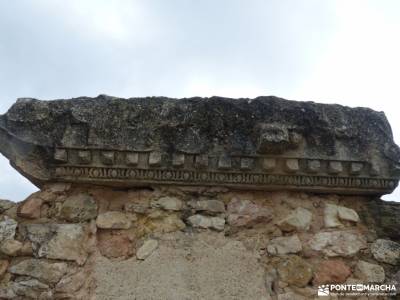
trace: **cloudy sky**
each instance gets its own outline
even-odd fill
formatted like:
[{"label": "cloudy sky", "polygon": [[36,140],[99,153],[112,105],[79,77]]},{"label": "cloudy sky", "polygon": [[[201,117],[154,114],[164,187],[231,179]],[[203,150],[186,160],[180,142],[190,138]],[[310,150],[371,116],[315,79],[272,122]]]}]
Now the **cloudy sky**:
[{"label": "cloudy sky", "polygon": [[[400,1],[395,0],[204,0],[27,0],[0,0],[0,114],[5,113],[17,97],[34,97],[44,99],[66,98],[104,94],[125,97],[159,95],[174,97],[204,96],[253,97],[261,95],[274,95],[290,99],[335,103],[351,106],[367,106],[385,112],[392,125],[396,141],[400,144],[400,111],[397,107],[400,100]],[[0,197],[20,201],[36,189],[31,184],[11,168],[5,158],[0,156]],[[400,199],[400,191],[384,197],[395,201]]]}]

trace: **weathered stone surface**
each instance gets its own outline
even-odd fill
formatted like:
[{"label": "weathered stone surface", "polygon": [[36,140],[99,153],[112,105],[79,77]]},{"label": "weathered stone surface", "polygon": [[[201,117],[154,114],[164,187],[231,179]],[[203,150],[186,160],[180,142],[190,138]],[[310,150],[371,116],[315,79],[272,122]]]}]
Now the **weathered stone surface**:
[{"label": "weathered stone surface", "polygon": [[89,276],[84,270],[82,270],[67,276],[64,276],[57,284],[55,288],[56,292],[63,293],[72,293],[78,291],[85,283],[85,282]]},{"label": "weathered stone surface", "polygon": [[27,218],[31,219],[40,218],[40,209],[43,203],[43,199],[39,197],[38,193],[34,193],[18,206],[18,208],[17,213],[19,217]]},{"label": "weathered stone surface", "polygon": [[16,205],[15,203],[9,200],[0,199],[0,213],[2,213],[11,208],[15,205]]},{"label": "weathered stone surface", "polygon": [[66,220],[73,222],[82,222],[90,220],[97,217],[97,205],[95,200],[91,196],[84,194],[79,194],[77,195],[71,196],[66,199],[63,204],[60,213],[60,217]]},{"label": "weathered stone surface", "polygon": [[145,218],[139,220],[138,229],[144,233],[166,233],[183,230],[186,226],[184,222],[180,219],[178,215],[174,214],[166,214],[163,213],[155,215],[152,214]]},{"label": "weathered stone surface", "polygon": [[239,227],[243,226],[250,227],[258,223],[265,222],[269,222],[272,218],[272,214],[271,210],[265,207],[260,206],[248,200],[242,200],[237,197],[235,197],[229,202],[227,211],[228,213],[227,222],[232,226]]},{"label": "weathered stone surface", "polygon": [[325,205],[324,214],[324,219],[325,227],[329,228],[336,227],[341,227],[344,225],[339,221],[342,220],[354,222],[359,222],[359,217],[356,211],[353,210],[345,207],[331,204],[327,204]]},{"label": "weathered stone surface", "polygon": [[6,240],[2,242],[0,246],[0,251],[5,254],[9,256],[16,256],[19,251],[20,251],[22,247],[22,243],[20,241],[14,240]]},{"label": "weathered stone surface", "polygon": [[146,259],[149,256],[158,248],[158,241],[153,239],[149,239],[145,241],[144,241],[143,245],[137,250],[136,255],[137,259],[142,260]]},{"label": "weathered stone surface", "polygon": [[298,207],[293,211],[285,218],[278,222],[278,225],[281,230],[286,231],[291,231],[295,230],[302,231],[307,231],[310,227],[312,220],[312,213],[310,210],[300,207]]},{"label": "weathered stone surface", "polygon": [[24,297],[23,299],[47,299],[45,298],[41,298],[41,295],[46,292],[49,288],[49,286],[41,282],[36,279],[27,279],[23,279],[18,281],[13,284],[12,289],[15,293],[15,294],[19,296]]},{"label": "weathered stone surface", "polygon": [[313,281],[314,285],[319,286],[317,285],[325,284],[344,283],[349,276],[351,275],[351,271],[350,267],[345,264],[342,260],[336,259],[331,259],[329,260],[325,260],[318,264],[314,276]]},{"label": "weathered stone surface", "polygon": [[0,217],[0,242],[2,242],[9,239],[14,239],[15,234],[18,223],[13,219],[6,216],[2,217]]},{"label": "weathered stone surface", "polygon": [[306,300],[306,298],[305,297],[300,295],[293,292],[285,292],[287,293],[278,294],[277,299],[278,300]]},{"label": "weathered stone surface", "polygon": [[[379,194],[389,193],[397,185],[400,151],[393,141],[390,126],[382,113],[363,108],[351,108],[343,106],[289,101],[273,97],[260,97],[253,99],[231,99],[218,97],[181,99],[160,98],[139,98],[123,99],[101,95],[96,98],[79,98],[70,100],[44,101],[29,98],[19,99],[5,115],[0,116],[0,150],[11,162],[13,166],[37,185],[42,185],[50,181],[69,181],[132,186],[145,183],[216,185],[266,189],[288,185],[293,189]],[[252,176],[261,172],[273,173],[274,176]],[[314,161],[311,168],[307,166],[309,161]],[[275,162],[265,164],[265,159]],[[154,177],[154,170],[160,174]]]},{"label": "weathered stone surface", "polygon": [[355,271],[355,275],[360,279],[361,279],[366,283],[380,283],[384,282],[385,278],[385,273],[383,267],[379,265],[370,263],[365,261],[359,261],[356,265]]},{"label": "weathered stone surface", "polygon": [[115,234],[109,231],[101,231],[103,232],[98,232],[97,237],[97,245],[99,250],[102,255],[108,258],[112,258],[127,257],[131,254],[132,251],[131,246],[131,242],[128,236],[120,234]]},{"label": "weathered stone surface", "polygon": [[188,219],[189,224],[194,227],[207,229],[208,228],[217,230],[221,231],[224,230],[225,220],[225,219],[218,217],[213,217],[205,216],[198,214],[191,216]]},{"label": "weathered stone surface", "polygon": [[312,238],[310,242],[310,246],[313,250],[318,251],[322,251],[325,255],[333,257],[334,256],[351,256],[356,254],[362,249],[366,248],[366,241],[364,237],[357,232],[349,231],[333,231],[329,232],[322,232],[318,233]]},{"label": "weathered stone surface", "polygon": [[55,259],[76,261],[79,264],[83,264],[87,257],[86,243],[88,236],[84,226],[79,224],[29,224],[24,226],[24,229],[29,240],[33,243],[34,253],[37,257],[43,257],[51,259]]},{"label": "weathered stone surface", "polygon": [[338,217],[342,220],[350,221],[355,222],[359,222],[359,217],[356,211],[352,209],[347,208],[343,206],[338,206]]},{"label": "weathered stone surface", "polygon": [[301,251],[302,249],[302,245],[300,240],[298,236],[296,235],[292,235],[294,236],[284,237],[278,237],[274,239],[273,239],[268,243],[267,248],[268,253],[272,255],[283,255],[297,253]]},{"label": "weathered stone surface", "polygon": [[329,228],[336,227],[340,227],[344,225],[339,221],[338,216],[337,206],[335,205],[330,204],[326,204],[324,210],[324,221],[325,227]]},{"label": "weathered stone surface", "polygon": [[68,265],[63,262],[51,262],[46,260],[40,259],[26,259],[10,267],[9,271],[14,274],[34,277],[42,282],[49,284],[54,284],[60,281],[63,275],[67,273]]},{"label": "weathered stone surface", "polygon": [[400,244],[389,240],[381,239],[377,239],[371,246],[371,251],[375,259],[378,261],[394,265],[396,265],[400,264]]},{"label": "weathered stone surface", "polygon": [[291,255],[279,264],[277,269],[280,277],[283,281],[291,285],[299,287],[303,287],[307,285],[311,281],[313,274],[312,268],[310,264],[300,257],[295,255]]},{"label": "weathered stone surface", "polygon": [[200,211],[205,213],[212,214],[224,213],[226,211],[224,203],[222,201],[216,200],[210,199],[212,200],[193,200],[188,203],[189,206],[196,211]]},{"label": "weathered stone surface", "polygon": [[98,228],[107,229],[128,229],[132,226],[132,222],[130,217],[125,214],[126,213],[115,211],[109,211],[111,212],[106,212],[102,214],[101,214],[97,217],[96,224]]},{"label": "weathered stone surface", "polygon": [[394,202],[384,201],[380,199],[371,199],[370,201],[366,201],[361,212],[364,219],[363,222],[369,227],[377,233],[379,237],[390,239],[397,242],[400,242],[400,202]]},{"label": "weathered stone surface", "polygon": [[132,258],[121,261],[111,261],[99,256],[94,263],[94,275],[96,283],[95,295],[97,300],[120,299],[162,299],[216,299],[221,300],[244,299],[262,299],[267,296],[264,277],[264,266],[260,264],[258,254],[245,248],[242,243],[225,237],[221,233],[210,231],[195,236],[176,232],[168,235],[168,241],[160,240],[158,248],[143,261]]},{"label": "weathered stone surface", "polygon": [[162,197],[152,202],[151,204],[153,207],[160,208],[166,210],[178,211],[182,210],[184,206],[183,201],[175,197],[165,196],[167,197]]},{"label": "weathered stone surface", "polygon": [[9,264],[7,260],[1,259],[0,262],[0,281],[7,270]]}]

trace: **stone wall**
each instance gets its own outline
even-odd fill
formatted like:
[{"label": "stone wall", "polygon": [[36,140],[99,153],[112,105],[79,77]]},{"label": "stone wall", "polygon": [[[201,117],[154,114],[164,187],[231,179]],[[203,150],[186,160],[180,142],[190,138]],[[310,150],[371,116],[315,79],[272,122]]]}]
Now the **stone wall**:
[{"label": "stone wall", "polygon": [[239,191],[218,187],[164,187],[124,189],[58,183],[46,185],[21,203],[0,200],[0,299],[281,299],[316,299],[318,285],[337,283],[392,283],[400,290],[400,241],[399,204],[382,202],[375,197],[326,195],[296,192]]}]

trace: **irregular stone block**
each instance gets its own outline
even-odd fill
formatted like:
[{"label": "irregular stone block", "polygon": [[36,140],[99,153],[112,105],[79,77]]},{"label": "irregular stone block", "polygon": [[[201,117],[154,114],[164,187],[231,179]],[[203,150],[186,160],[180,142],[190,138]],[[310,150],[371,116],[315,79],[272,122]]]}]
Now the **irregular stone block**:
[{"label": "irregular stone block", "polygon": [[255,224],[265,222],[269,222],[272,218],[272,213],[269,208],[263,207],[256,204],[248,200],[242,200],[235,196],[229,203],[227,209],[228,216],[227,219],[228,223],[232,226],[241,227],[243,226],[248,227],[254,226]]},{"label": "irregular stone block", "polygon": [[0,217],[0,242],[11,239],[14,239],[15,234],[18,223],[13,219],[6,216],[2,216],[4,217]]},{"label": "irregular stone block", "polygon": [[18,206],[18,208],[17,213],[19,217],[27,218],[31,219],[40,218],[40,216],[41,210],[40,210],[43,203],[43,199],[39,197],[38,193],[34,193]]},{"label": "irregular stone block", "polygon": [[337,256],[342,256],[346,257],[355,255],[362,249],[366,249],[366,240],[362,235],[357,232],[353,231],[332,231],[328,232],[321,232],[314,235],[310,242],[310,246],[312,250],[318,251],[322,251],[326,255],[330,257]]},{"label": "irregular stone block", "polygon": [[110,211],[99,215],[96,220],[96,224],[98,228],[107,229],[128,229],[132,226],[132,222],[131,220],[125,213],[116,211]]},{"label": "irregular stone block", "polygon": [[303,287],[307,285],[311,280],[313,276],[312,266],[306,261],[300,257],[296,255],[292,255],[285,259],[279,264],[277,269],[280,279],[288,284],[293,285],[299,287]]},{"label": "irregular stone block", "polygon": [[396,265],[400,264],[400,245],[399,243],[388,240],[382,239],[377,239],[371,246],[371,252],[376,260],[385,263]]},{"label": "irregular stone block", "polygon": [[355,222],[359,222],[360,219],[356,211],[352,209],[347,208],[342,206],[338,206],[338,217],[342,220],[350,221]]},{"label": "irregular stone block", "polygon": [[[101,95],[96,98],[78,98],[69,100],[43,101],[27,98],[17,101],[5,115],[0,116],[0,152],[10,159],[13,166],[39,187],[51,182],[78,182],[132,187],[143,184],[173,184],[214,185],[269,190],[287,186],[297,190],[380,195],[390,193],[396,187],[399,177],[400,150],[394,143],[390,127],[384,115],[369,109],[303,102],[288,101],[274,97],[260,97],[253,99],[232,99],[217,97],[208,98],[172,99],[163,97],[123,99]],[[183,153],[186,159],[182,164]],[[307,172],[315,173],[311,177]]]},{"label": "irregular stone block", "polygon": [[225,223],[225,219],[218,217],[212,217],[195,214],[197,215],[190,216],[188,219],[189,224],[194,227],[208,229],[206,228],[214,229],[220,231],[224,230]]},{"label": "irregular stone block", "polygon": [[189,206],[196,211],[200,211],[212,214],[223,213],[226,211],[225,206],[223,202],[218,200],[214,200],[210,199],[212,200],[193,200],[188,203]]},{"label": "irregular stone block", "polygon": [[74,195],[67,198],[63,203],[60,212],[60,217],[68,221],[75,222],[82,222],[90,220],[96,218],[97,214],[97,204],[95,200],[91,196],[84,194],[77,194],[79,195]]},{"label": "irregular stone block", "polygon": [[302,251],[302,245],[300,240],[297,235],[292,235],[294,236],[284,237],[278,237],[274,239],[271,240],[267,245],[267,250],[269,254],[274,255],[283,255],[297,253],[301,251]]},{"label": "irregular stone block", "polygon": [[360,260],[356,265],[354,274],[359,278],[363,280],[364,283],[380,283],[384,282],[385,278],[385,272],[382,266],[364,261]]},{"label": "irregular stone block", "polygon": [[176,211],[182,210],[184,208],[184,204],[183,201],[175,197],[165,196],[151,202],[151,205],[152,207],[161,208],[165,210],[169,210]]},{"label": "irregular stone block", "polygon": [[355,222],[359,222],[359,217],[356,211],[352,210],[354,209],[347,208],[343,206],[339,206],[331,204],[327,204],[325,205],[324,214],[324,219],[325,227],[329,228],[334,227],[342,227],[343,225],[340,221],[339,219],[347,221]]},{"label": "irregular stone block", "polygon": [[0,199],[0,214],[13,207],[17,204],[9,200]]},{"label": "irregular stone block", "polygon": [[40,259],[26,259],[10,267],[9,271],[14,274],[34,277],[35,278],[45,283],[50,284],[54,284],[60,281],[61,277],[66,273],[68,269],[68,265],[63,262],[51,262],[46,260]]},{"label": "irregular stone block", "polygon": [[131,242],[128,236],[123,234],[115,234],[109,231],[102,231],[97,233],[97,245],[99,250],[102,255],[108,258],[125,258],[132,254]]},{"label": "irregular stone block", "polygon": [[19,251],[20,251],[22,247],[22,243],[16,240],[6,240],[2,242],[0,246],[0,251],[5,254],[9,256],[16,256]]},{"label": "irregular stone block", "polygon": [[149,256],[158,248],[158,241],[153,239],[147,239],[143,244],[137,251],[136,254],[137,259],[142,260],[146,259]]},{"label": "irregular stone block", "polygon": [[277,224],[281,230],[286,231],[291,231],[295,230],[302,231],[307,231],[310,227],[312,220],[312,212],[307,209],[299,207],[293,211],[285,218],[278,222],[278,224]]},{"label": "irregular stone block", "polygon": [[1,279],[7,270],[9,265],[9,262],[7,260],[1,259],[0,262],[0,279]]},{"label": "irregular stone block", "polygon": [[329,260],[325,260],[321,262],[321,263],[317,265],[313,280],[313,284],[317,286],[323,284],[327,284],[344,283],[351,274],[352,273],[350,267],[345,264],[342,260],[336,259],[331,259]]},{"label": "irregular stone block", "polygon": [[41,282],[36,279],[23,279],[21,280],[13,283],[12,285],[12,289],[15,293],[15,294],[19,296],[24,297],[23,299],[43,299],[42,295],[48,294],[46,292],[48,291],[50,287],[48,285]]},{"label": "irregular stone block", "polygon": [[87,244],[88,235],[83,225],[79,224],[25,224],[23,230],[29,239],[33,244],[34,252],[35,256],[40,258],[42,257],[51,259],[55,259],[75,261],[79,264],[83,264],[87,257]]}]

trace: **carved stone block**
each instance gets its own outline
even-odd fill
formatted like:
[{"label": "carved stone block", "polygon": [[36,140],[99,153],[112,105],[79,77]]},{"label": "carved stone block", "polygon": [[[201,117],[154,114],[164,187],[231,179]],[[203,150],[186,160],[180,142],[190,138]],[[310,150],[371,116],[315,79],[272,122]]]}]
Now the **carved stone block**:
[{"label": "carved stone block", "polygon": [[112,151],[102,151],[101,154],[101,160],[103,164],[108,165],[113,165],[114,163],[115,157],[115,153]]},{"label": "carved stone block", "polygon": [[178,154],[173,154],[173,156],[172,163],[174,167],[182,167],[184,165],[185,161],[185,155],[180,153]]},{"label": "carved stone block", "polygon": [[[0,116],[0,150],[20,172],[39,187],[50,182],[59,181],[130,187],[162,184],[222,186],[264,190],[289,188],[306,191],[381,195],[392,191],[398,184],[400,165],[400,150],[393,140],[389,123],[382,113],[362,108],[351,108],[334,105],[289,101],[274,97],[260,97],[253,99],[232,99],[217,97],[208,98],[172,99],[163,97],[120,99],[103,95],[95,98],[81,98],[59,101],[43,101],[27,98],[14,104],[6,114]],[[161,114],[162,108],[168,108]]]},{"label": "carved stone block", "polygon": [[151,152],[149,155],[149,165],[155,167],[155,166],[159,166],[161,165],[162,155],[160,152]]},{"label": "carved stone block", "polygon": [[337,161],[329,161],[328,166],[328,173],[333,174],[338,174],[342,172],[343,172],[343,166],[341,162]]},{"label": "carved stone block", "polygon": [[90,164],[92,159],[92,156],[90,151],[86,150],[81,150],[77,152],[77,157],[79,165],[80,164]]},{"label": "carved stone block", "polygon": [[130,166],[136,166],[138,164],[139,160],[139,154],[135,152],[131,152],[126,154],[126,164]]},{"label": "carved stone block", "polygon": [[286,159],[285,162],[285,169],[287,172],[294,173],[299,171],[300,170],[299,161],[298,159]]},{"label": "carved stone block", "polygon": [[263,169],[267,171],[271,171],[275,169],[276,165],[276,159],[274,158],[264,158],[263,161]]},{"label": "carved stone block", "polygon": [[68,154],[67,150],[63,149],[55,149],[54,154],[54,158],[57,162],[61,163],[65,163],[68,162]]},{"label": "carved stone block", "polygon": [[319,172],[321,168],[321,164],[319,160],[310,160],[308,161],[307,162],[307,171],[310,173],[317,173]]}]

